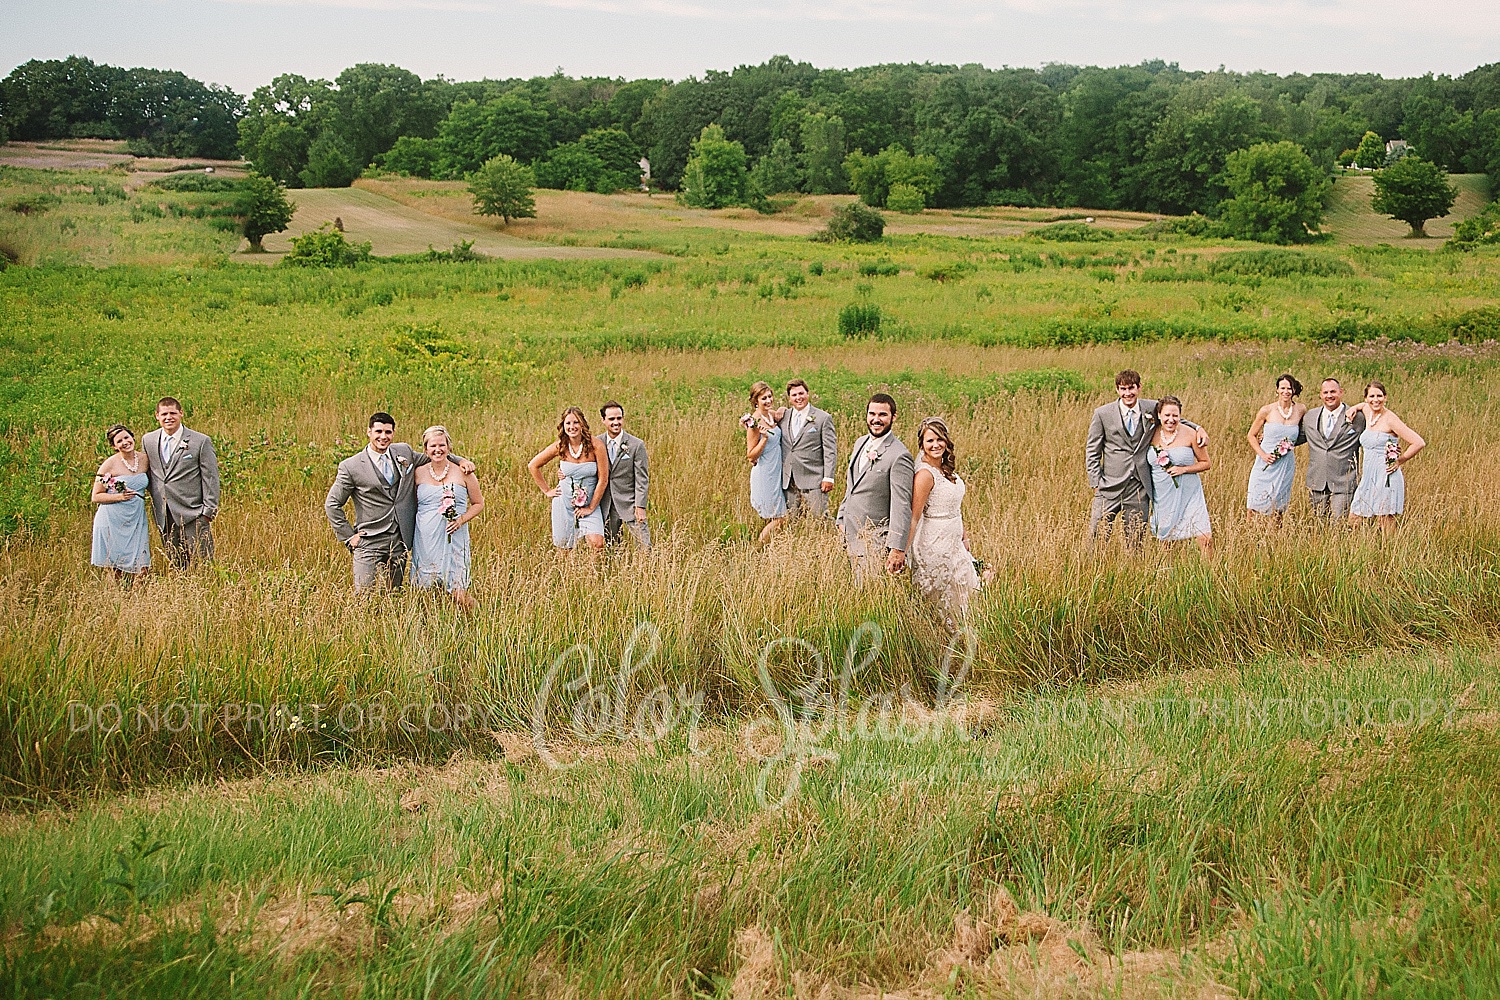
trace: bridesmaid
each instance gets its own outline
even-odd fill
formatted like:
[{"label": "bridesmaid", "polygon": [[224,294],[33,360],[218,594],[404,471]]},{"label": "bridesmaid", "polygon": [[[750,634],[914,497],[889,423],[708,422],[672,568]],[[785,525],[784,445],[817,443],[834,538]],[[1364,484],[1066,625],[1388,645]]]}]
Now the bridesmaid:
[{"label": "bridesmaid", "polygon": [[1201,433],[1183,430],[1180,399],[1169,395],[1158,400],[1156,413],[1159,424],[1154,432],[1148,454],[1151,465],[1154,500],[1150,527],[1155,538],[1166,543],[1195,538],[1202,554],[1207,555],[1211,552],[1211,528],[1201,474],[1212,467]]},{"label": "bridesmaid", "polygon": [[[558,425],[558,439],[539,452],[528,464],[528,469],[541,492],[552,499],[552,534],[554,546],[561,550],[574,549],[581,536],[593,551],[603,550],[605,542],[603,515],[598,507],[608,492],[608,462],[597,462],[597,455],[608,453],[604,439],[591,434],[583,410],[577,406],[569,406],[564,411]],[[559,459],[559,486],[548,488],[542,476],[542,468],[553,459]]]},{"label": "bridesmaid", "polygon": [[1301,383],[1290,374],[1283,374],[1276,381],[1277,400],[1261,407],[1247,435],[1247,440],[1256,455],[1249,479],[1247,494],[1248,519],[1254,522],[1256,514],[1273,516],[1278,524],[1290,501],[1295,468],[1294,447],[1300,432],[1300,424],[1307,407],[1296,400],[1302,389]]},{"label": "bridesmaid", "polygon": [[127,575],[138,580],[150,567],[148,522],[143,496],[148,484],[147,457],[135,449],[135,440],[131,431],[123,425],[115,424],[106,431],[107,444],[116,451],[101,464],[95,477],[90,500],[99,506],[93,524],[91,564],[109,570],[117,580]]},{"label": "bridesmaid", "polygon": [[752,506],[766,522],[759,534],[756,547],[764,546],[784,524],[788,513],[782,488],[781,431],[777,425],[773,407],[774,392],[765,381],[757,381],[748,392],[753,411],[741,417],[741,424],[746,428],[747,460],[751,466],[750,481],[750,497]]},{"label": "bridesmaid", "polygon": [[413,586],[427,589],[440,582],[460,607],[471,611],[478,603],[469,596],[471,551],[468,525],[483,509],[485,502],[475,473],[464,473],[450,460],[451,440],[445,426],[436,425],[426,429],[421,437],[424,451],[430,461],[415,470],[416,513],[412,575]]},{"label": "bridesmaid", "polygon": [[[1387,393],[1384,384],[1373,380],[1365,389],[1365,400],[1348,411],[1347,418],[1352,422],[1357,411],[1365,414],[1366,428],[1359,437],[1363,452],[1363,473],[1350,506],[1350,523],[1357,524],[1367,517],[1375,517],[1383,529],[1389,527],[1404,510],[1405,489],[1402,466],[1427,446],[1424,439],[1409,427],[1393,412],[1386,408]],[[1403,452],[1400,447],[1403,440],[1407,446]]]}]

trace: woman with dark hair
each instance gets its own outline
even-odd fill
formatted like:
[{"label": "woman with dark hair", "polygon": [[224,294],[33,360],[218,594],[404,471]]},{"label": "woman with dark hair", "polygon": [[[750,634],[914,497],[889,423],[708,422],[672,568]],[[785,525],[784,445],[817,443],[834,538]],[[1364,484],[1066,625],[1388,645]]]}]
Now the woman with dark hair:
[{"label": "woman with dark hair", "polygon": [[150,565],[148,521],[143,496],[148,486],[147,457],[136,450],[133,433],[125,425],[115,424],[106,431],[106,442],[115,451],[100,466],[94,478],[90,500],[98,506],[93,526],[91,564],[109,570],[117,579],[125,575],[137,578],[146,572]]},{"label": "woman with dark hair", "polygon": [[[528,464],[528,470],[544,495],[552,499],[552,533],[554,546],[564,550],[576,548],[580,535],[593,550],[602,550],[605,543],[603,516],[599,506],[608,491],[608,461],[599,462],[596,456],[608,453],[603,438],[591,435],[583,409],[570,405],[563,413],[558,425],[558,438],[535,456]],[[549,488],[543,479],[542,468],[553,459],[559,459],[559,486]]]},{"label": "woman with dark hair", "polygon": [[1181,420],[1182,404],[1177,397],[1168,395],[1158,400],[1156,412],[1158,422],[1147,454],[1151,465],[1154,500],[1150,524],[1153,536],[1164,543],[1195,539],[1205,556],[1211,551],[1211,528],[1204,490],[1200,475],[1211,467],[1211,461],[1198,433],[1184,429]]},{"label": "woman with dark hair", "polygon": [[1365,415],[1366,427],[1359,437],[1363,452],[1363,473],[1350,505],[1350,522],[1356,524],[1368,517],[1376,517],[1383,528],[1388,527],[1404,510],[1405,489],[1402,466],[1426,447],[1425,440],[1386,407],[1387,393],[1384,385],[1376,380],[1366,385],[1364,401],[1348,410],[1347,419],[1352,422],[1356,411]]},{"label": "woman with dark hair", "polygon": [[970,550],[961,512],[966,486],[956,472],[956,453],[951,435],[943,419],[929,416],[918,426],[918,441],[921,458],[914,477],[909,553],[913,582],[925,598],[940,610],[951,627],[955,627],[965,616],[970,597],[982,586]]},{"label": "woman with dark hair", "polygon": [[750,479],[750,496],[752,507],[766,521],[759,534],[756,545],[763,547],[785,522],[788,512],[782,487],[781,444],[781,430],[777,424],[774,406],[774,392],[765,381],[757,381],[751,388],[748,396],[753,410],[741,417],[740,422],[746,431],[747,460],[751,466]]},{"label": "woman with dark hair", "polygon": [[1260,408],[1247,434],[1247,440],[1257,457],[1252,467],[1247,490],[1247,507],[1251,521],[1257,514],[1274,516],[1278,521],[1290,503],[1295,468],[1294,447],[1300,434],[1300,423],[1308,408],[1297,400],[1303,386],[1293,375],[1283,373],[1276,381],[1276,400]]}]

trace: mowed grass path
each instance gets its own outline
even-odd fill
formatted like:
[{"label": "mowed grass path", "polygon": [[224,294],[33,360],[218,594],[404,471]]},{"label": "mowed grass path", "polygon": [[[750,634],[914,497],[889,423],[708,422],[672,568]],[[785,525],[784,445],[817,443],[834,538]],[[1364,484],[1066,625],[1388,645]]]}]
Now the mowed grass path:
[{"label": "mowed grass path", "polygon": [[1450,180],[1458,189],[1458,197],[1448,216],[1428,221],[1425,227],[1427,239],[1408,239],[1410,227],[1406,224],[1375,213],[1370,204],[1374,191],[1373,176],[1347,174],[1337,177],[1332,187],[1326,213],[1324,231],[1330,234],[1337,244],[1372,245],[1383,243],[1412,248],[1437,249],[1452,235],[1455,224],[1481,211],[1490,198],[1488,179],[1482,174],[1450,174]]},{"label": "mowed grass path", "polygon": [[340,218],[350,242],[371,242],[373,253],[379,256],[420,253],[430,248],[445,250],[462,241],[472,241],[477,252],[504,259],[646,257],[655,256],[645,252],[620,249],[551,246],[500,233],[476,220],[471,222],[424,213],[363,188],[290,190],[288,194],[297,210],[287,231],[265,237],[266,254],[239,254],[240,259],[255,262],[275,263],[291,248],[291,240]]}]

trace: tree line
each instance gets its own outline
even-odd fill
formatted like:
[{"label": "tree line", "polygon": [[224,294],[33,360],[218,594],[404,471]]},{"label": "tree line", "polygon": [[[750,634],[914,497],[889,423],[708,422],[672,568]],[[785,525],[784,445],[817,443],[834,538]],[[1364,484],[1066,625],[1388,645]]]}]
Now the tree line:
[{"label": "tree line", "polygon": [[914,64],[824,70],[780,55],[762,64],[680,80],[550,77],[462,82],[422,78],[397,66],[360,63],[327,80],[281,75],[245,98],[172,72],[102,66],[78,57],[25,63],[0,82],[0,135],[29,140],[93,135],[129,139],[143,151],[188,156],[245,156],[259,172],[290,186],[343,186],[370,168],[427,177],[460,179],[501,154],[530,167],[540,186],[609,191],[637,184],[639,157],[649,158],[654,182],[667,190],[691,185],[690,158],[706,133],[743,148],[748,182],[760,194],[857,192],[870,204],[953,206],[1068,204],[1180,214],[1216,214],[1231,200],[1236,151],[1288,143],[1303,151],[1320,172],[1357,158],[1372,140],[1404,139],[1420,157],[1447,171],[1485,173],[1500,183],[1500,62],[1453,77],[1388,79],[1372,74],[1276,74],[1186,71],[1164,61],[1109,68],[1051,65],[1036,69]]}]

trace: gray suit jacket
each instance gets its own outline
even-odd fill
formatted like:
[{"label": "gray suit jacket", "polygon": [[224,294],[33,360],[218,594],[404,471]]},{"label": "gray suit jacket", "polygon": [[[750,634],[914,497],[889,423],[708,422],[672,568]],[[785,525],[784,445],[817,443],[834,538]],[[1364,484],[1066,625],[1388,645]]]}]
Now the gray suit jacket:
[{"label": "gray suit jacket", "polygon": [[1346,414],[1341,410],[1336,419],[1335,429],[1331,437],[1324,437],[1321,428],[1321,416],[1325,408],[1320,406],[1308,410],[1301,422],[1298,444],[1307,444],[1309,448],[1309,459],[1306,471],[1306,484],[1309,490],[1351,494],[1355,491],[1360,449],[1360,436],[1366,426],[1365,414],[1359,412],[1352,423],[1345,419]]},{"label": "gray suit jacket", "polygon": [[646,509],[647,505],[649,474],[647,454],[644,442],[627,431],[622,431],[619,451],[609,465],[608,502],[612,503],[621,521],[630,523],[635,520],[634,508]]},{"label": "gray suit jacket", "polygon": [[211,518],[217,514],[220,502],[220,480],[216,456],[210,437],[183,426],[178,445],[166,464],[162,461],[160,444],[164,432],[160,428],[146,432],[141,445],[147,459],[148,485],[158,526],[165,525],[169,514],[172,523],[183,524],[203,516]]},{"label": "gray suit jacket", "polygon": [[877,538],[883,535],[886,548],[906,551],[911,522],[914,469],[913,456],[893,432],[888,432],[879,454],[862,473],[856,476],[854,467],[871,438],[866,434],[854,444],[848,468],[846,493],[838,512],[837,521],[848,545],[856,543],[862,531],[873,528]]},{"label": "gray suit jacket", "polygon": [[1118,400],[1101,405],[1094,411],[1087,437],[1086,464],[1089,487],[1097,491],[1116,492],[1124,488],[1131,479],[1137,480],[1149,495],[1153,489],[1147,449],[1156,427],[1156,399],[1138,399],[1138,407],[1142,415],[1133,437],[1127,434]]},{"label": "gray suit jacket", "polygon": [[[358,532],[365,538],[378,538],[396,532],[409,550],[413,544],[416,507],[415,490],[415,469],[430,461],[425,453],[417,451],[406,443],[393,443],[387,450],[398,476],[395,484],[388,484],[380,475],[366,448],[342,461],[325,502],[325,512],[337,536],[345,544]],[[344,505],[353,498],[355,519],[352,527],[346,516]]]},{"label": "gray suit jacket", "polygon": [[836,434],[832,418],[828,413],[809,404],[808,422],[794,443],[791,438],[794,409],[788,406],[779,423],[782,433],[781,444],[782,456],[782,489],[794,487],[803,490],[818,489],[824,479],[831,481],[835,478],[837,453]]}]

